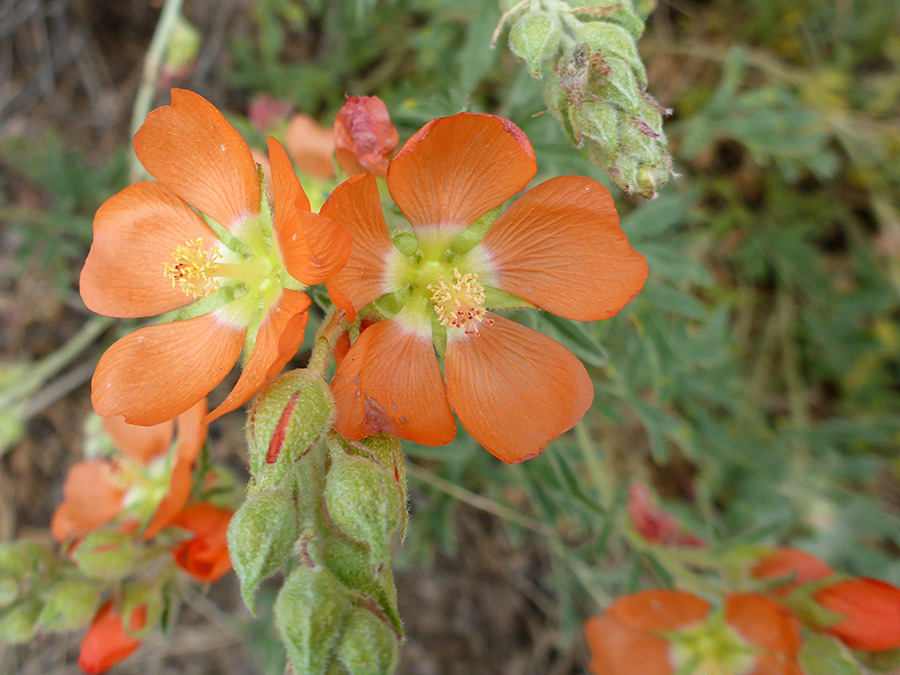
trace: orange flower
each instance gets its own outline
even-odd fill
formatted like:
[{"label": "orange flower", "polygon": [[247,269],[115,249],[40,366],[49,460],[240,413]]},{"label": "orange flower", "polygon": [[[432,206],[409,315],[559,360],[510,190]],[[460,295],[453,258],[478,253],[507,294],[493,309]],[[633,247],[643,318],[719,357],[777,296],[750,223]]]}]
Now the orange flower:
[{"label": "orange flower", "polygon": [[[285,365],[302,341],[310,299],[301,291],[332,276],[349,257],[350,239],[340,225],[329,219],[309,212],[309,203],[284,150],[275,139],[268,140],[273,177],[274,215],[271,211],[249,148],[241,136],[209,102],[193,92],[174,89],[171,105],[152,111],[134,138],[134,150],[144,166],[159,182],[140,182],[128,187],[102,204],[94,219],[94,240],[81,276],[80,292],[87,306],[98,313],[125,318],[145,317],[185,308],[176,321],[144,327],[120,339],[102,356],[92,380],[92,402],[102,416],[122,415],[131,424],[154,425],[176,417],[208,394],[229,372],[243,350],[243,373],[226,400],[207,416],[207,422],[242,405]],[[189,203],[205,215],[206,220],[189,207]]]},{"label": "orange flower", "polygon": [[835,573],[828,565],[814,556],[802,550],[786,547],[774,548],[769,554],[758,559],[751,571],[753,577],[763,580],[774,580],[781,577],[786,579],[784,583],[772,589],[771,593],[777,597],[782,597],[798,586],[830,576]]},{"label": "orange flower", "polygon": [[399,135],[391,121],[386,107],[382,100],[376,96],[355,96],[347,98],[345,105],[340,109],[336,117],[334,127],[334,142],[336,159],[343,170],[350,176],[366,173],[372,173],[382,177],[387,175],[388,163],[399,142]]},{"label": "orange flower", "polygon": [[196,579],[207,582],[215,582],[232,569],[226,543],[226,532],[233,512],[207,503],[198,503],[190,506],[183,511],[172,521],[172,525],[192,532],[194,537],[184,540],[172,551],[176,564]]},{"label": "orange flower", "polygon": [[828,633],[835,636],[852,649],[874,652],[900,648],[900,589],[875,579],[867,578],[856,578],[840,581],[822,588],[814,594],[815,601],[828,610],[846,616],[842,621],[823,629]]},{"label": "orange flower", "polygon": [[[357,176],[340,185],[322,208],[322,213],[345,224],[353,239],[353,251],[346,267],[328,282],[329,295],[351,318],[370,303],[388,294],[380,308],[401,306],[398,312],[364,330],[341,362],[331,383],[338,409],[335,427],[351,440],[383,431],[426,445],[442,445],[452,440],[456,431],[451,406],[469,433],[501,461],[519,462],[539,454],[547,442],[574,426],[593,402],[593,385],[584,367],[570,351],[543,335],[487,310],[491,307],[536,306],[569,319],[588,321],[612,317],[641,290],[647,275],[646,260],[627,243],[608,191],[591,178],[567,176],[549,180],[524,194],[493,223],[479,243],[470,236],[484,224],[467,227],[523,189],[537,172],[533,150],[525,134],[509,120],[489,115],[463,113],[430,122],[407,142],[389,165],[386,186],[411,225],[415,238],[404,255],[394,246],[384,218],[374,175]],[[445,361],[443,379],[433,343]]]},{"label": "orange flower", "polygon": [[190,494],[192,466],[205,441],[207,428],[204,418],[207,412],[206,400],[202,399],[177,419],[178,435],[174,456],[168,457],[175,431],[176,422],[172,420],[148,427],[127,424],[121,417],[103,418],[103,428],[123,457],[114,460],[91,460],[75,464],[70,470],[64,486],[64,501],[57,509],[51,522],[51,530],[55,538],[61,542],[80,537],[116,519],[128,503],[128,513],[147,525],[143,538],[147,540],[168,524],[184,506]]},{"label": "orange flower", "polygon": [[726,597],[723,612],[713,611],[708,602],[689,593],[671,590],[643,592],[620,598],[607,607],[602,616],[590,619],[584,628],[593,658],[588,669],[597,675],[673,675],[677,673],[731,673],[735,675],[803,675],[795,660],[800,646],[799,622],[788,610],[762,596],[754,594],[737,594]]},{"label": "orange flower", "polygon": [[626,509],[635,528],[642,537],[648,541],[665,545],[685,547],[705,547],[704,541],[686,531],[675,517],[659,508],[653,503],[650,491],[644,483],[634,482],[629,487],[629,499]]},{"label": "orange flower", "polygon": [[146,621],[146,607],[142,605],[133,611],[130,617],[128,632],[124,627],[122,618],[112,601],[108,601],[99,610],[81,642],[78,664],[81,669],[90,675],[102,673],[131,655],[141,645],[141,640],[131,634],[144,628]]},{"label": "orange flower", "polygon": [[322,180],[335,179],[334,156],[335,143],[334,131],[330,128],[319,125],[310,116],[303,114],[293,115],[288,125],[285,138],[285,144],[290,157],[303,173]]}]

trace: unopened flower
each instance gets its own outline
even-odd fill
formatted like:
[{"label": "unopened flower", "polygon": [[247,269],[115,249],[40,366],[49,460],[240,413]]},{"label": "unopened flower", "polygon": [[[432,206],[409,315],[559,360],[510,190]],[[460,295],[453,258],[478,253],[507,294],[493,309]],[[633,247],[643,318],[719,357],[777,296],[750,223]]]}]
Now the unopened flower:
[{"label": "unopened flower", "polygon": [[835,624],[825,627],[823,631],[835,636],[852,649],[874,652],[900,648],[900,589],[879,580],[868,578],[853,578],[839,581],[819,589],[814,595],[815,601],[826,609],[844,617]]},{"label": "unopened flower", "polygon": [[[608,191],[591,178],[568,176],[552,179],[525,193],[483,233],[481,218],[523,189],[537,172],[534,152],[525,134],[509,120],[489,115],[463,113],[432,121],[413,136],[390,163],[386,182],[392,198],[412,226],[403,253],[394,246],[384,217],[374,175],[355,176],[337,188],[321,212],[345,225],[352,235],[353,251],[346,267],[328,282],[329,295],[350,317],[386,294],[383,314],[390,317],[365,328],[339,365],[331,385],[338,409],[335,427],[350,440],[384,432],[430,446],[451,442],[457,430],[450,406],[474,438],[502,461],[518,462],[537,455],[547,443],[575,425],[588,409],[593,397],[593,385],[582,363],[564,347],[541,334],[490,311],[491,307],[535,306],[569,319],[589,321],[612,317],[641,290],[647,275],[646,260],[627,243]],[[443,377],[434,348],[444,359]]]},{"label": "unopened flower", "polygon": [[671,546],[692,547],[702,547],[706,544],[699,538],[684,529],[675,516],[662,510],[654,504],[649,490],[645,484],[638,482],[634,482],[629,487],[629,499],[626,509],[634,527],[643,538],[650,542]]},{"label": "unopened flower", "polygon": [[784,547],[780,547],[773,550],[759,559],[751,570],[752,577],[762,580],[773,580],[782,579],[782,583],[772,589],[773,596],[782,597],[795,588],[804,584],[822,579],[835,574],[834,570],[821,560],[809,553],[799,549]]},{"label": "unopened flower", "polygon": [[248,118],[251,124],[262,133],[268,133],[272,128],[286,120],[292,109],[292,104],[288,101],[279,100],[267,94],[263,93],[252,100],[248,107]]},{"label": "unopened flower", "polygon": [[90,675],[102,673],[131,655],[141,645],[141,640],[134,636],[134,633],[144,628],[146,620],[146,608],[142,606],[132,611],[128,620],[128,629],[125,628],[123,619],[113,601],[109,601],[101,607],[81,642],[78,664],[82,670]]},{"label": "unopened flower", "polygon": [[799,622],[787,609],[764,597],[754,594],[737,594],[726,597],[722,610],[714,610],[707,601],[689,593],[671,590],[641,592],[620,598],[607,607],[602,616],[592,618],[586,623],[585,632],[593,657],[588,669],[596,675],[670,675],[684,673],[711,675],[718,672],[736,675],[803,675],[795,659],[801,644]]},{"label": "unopened flower", "polygon": [[399,135],[391,121],[386,107],[382,100],[376,96],[350,96],[336,116],[334,128],[335,155],[341,168],[350,176],[366,173],[372,173],[382,177],[386,176],[390,157],[399,145]]},{"label": "unopened flower", "polygon": [[215,582],[232,569],[226,542],[226,534],[233,512],[229,510],[220,508],[208,503],[192,504],[173,519],[172,525],[190,531],[194,536],[181,542],[173,551],[175,562],[182,569],[200,581]]},{"label": "unopened flower", "polygon": [[330,219],[310,213],[308,201],[281,144],[270,138],[269,156],[272,163],[274,214],[270,210],[249,148],[241,136],[209,102],[191,91],[172,90],[172,104],[151,112],[133,140],[136,156],[158,182],[135,183],[103,203],[94,219],[94,240],[81,276],[80,292],[87,306],[98,313],[125,318],[145,317],[186,308],[176,321],[144,327],[125,336],[109,348],[99,362],[92,381],[92,402],[102,416],[122,415],[129,424],[153,425],[175,417],[204,397],[227,375],[243,350],[243,371],[233,391],[206,419],[211,420],[244,404],[289,361],[302,341],[310,300],[302,291],[310,284],[321,283],[341,268],[349,255],[350,241],[342,227]]}]

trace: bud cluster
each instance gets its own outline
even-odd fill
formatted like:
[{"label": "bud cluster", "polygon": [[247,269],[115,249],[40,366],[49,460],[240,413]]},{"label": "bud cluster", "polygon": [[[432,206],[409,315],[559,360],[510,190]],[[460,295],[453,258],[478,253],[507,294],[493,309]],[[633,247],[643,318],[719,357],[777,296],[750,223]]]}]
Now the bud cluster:
[{"label": "bud cluster", "polygon": [[391,545],[394,537],[406,524],[406,483],[400,441],[390,436],[374,436],[351,443],[329,431],[333,420],[333,403],[326,382],[310,371],[294,371],[275,380],[261,392],[249,414],[247,428],[251,476],[246,499],[228,528],[228,547],[247,607],[253,612],[260,582],[284,569],[286,577],[275,602],[274,622],[295,672],[313,673],[387,674],[395,671],[402,634],[391,565]]},{"label": "bud cluster", "polygon": [[505,13],[497,32],[510,20],[509,42],[510,50],[526,63],[533,77],[546,79],[545,100],[549,110],[560,122],[571,142],[579,147],[586,145],[589,156],[596,165],[608,172],[615,183],[628,193],[652,198],[672,173],[672,161],[662,128],[662,117],[670,112],[659,105],[647,91],[647,74],[635,43],[644,30],[644,23],[629,0],[528,0],[524,2],[501,0],[501,8]]}]

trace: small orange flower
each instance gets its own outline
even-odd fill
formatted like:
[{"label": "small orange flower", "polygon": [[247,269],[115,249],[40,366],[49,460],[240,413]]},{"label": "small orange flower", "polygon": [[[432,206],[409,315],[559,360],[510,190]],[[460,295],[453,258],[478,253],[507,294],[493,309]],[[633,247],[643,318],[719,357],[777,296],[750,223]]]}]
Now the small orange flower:
[{"label": "small orange flower", "polygon": [[818,558],[802,550],[780,546],[758,560],[751,571],[753,577],[763,580],[774,580],[778,578],[784,578],[784,583],[772,589],[771,593],[777,597],[782,597],[798,586],[825,578],[834,574],[834,570]]},{"label": "small orange flower", "polygon": [[[228,374],[244,348],[243,373],[226,400],[208,415],[207,422],[241,406],[284,367],[302,341],[310,299],[301,291],[332,276],[349,257],[350,240],[343,228],[331,219],[310,213],[308,201],[281,144],[270,138],[269,155],[272,162],[274,213],[270,211],[249,147],[240,135],[210,103],[193,92],[174,89],[171,104],[151,112],[133,140],[136,156],[159,183],[141,182],[128,187],[102,204],[94,219],[94,241],[81,275],[80,290],[86,305],[98,313],[125,318],[146,317],[185,308],[176,321],[144,327],[115,342],[101,358],[92,380],[92,402],[102,416],[122,415],[128,423],[152,426],[178,416],[205,396]],[[205,215],[205,221],[189,204]]]},{"label": "small orange flower", "polygon": [[334,127],[334,137],[335,155],[341,168],[350,176],[366,173],[372,173],[382,177],[386,176],[390,157],[399,145],[399,135],[391,121],[386,107],[382,100],[376,96],[354,96],[347,98],[345,105],[341,108],[336,117]]},{"label": "small orange flower", "polygon": [[334,164],[335,139],[333,129],[319,125],[312,117],[304,114],[293,115],[288,125],[285,137],[285,146],[291,158],[303,173],[317,179],[328,180],[335,178],[336,174]]},{"label": "small orange flower", "polygon": [[104,429],[122,456],[115,460],[89,460],[75,464],[70,470],[64,486],[64,500],[53,515],[51,531],[56,539],[61,542],[80,537],[113,521],[122,513],[128,503],[128,514],[147,524],[143,537],[147,540],[168,524],[187,502],[191,487],[191,470],[205,440],[207,428],[204,418],[207,412],[206,400],[202,399],[177,419],[178,434],[174,457],[168,457],[177,422],[172,420],[148,427],[127,424],[121,417],[103,418]]},{"label": "small orange flower", "polygon": [[192,532],[194,536],[181,542],[172,550],[176,564],[192,576],[201,581],[210,582],[216,581],[226,574],[232,567],[227,548],[226,539],[227,527],[234,512],[206,503],[198,503],[190,506],[183,511],[172,521],[172,525]]},{"label": "small orange flower", "polygon": [[687,531],[683,527],[673,515],[662,510],[653,503],[651,494],[647,486],[639,482],[634,482],[629,487],[629,499],[626,509],[635,528],[642,537],[648,541],[664,545],[686,547],[702,547],[706,544],[700,539]]},{"label": "small orange flower", "polygon": [[852,649],[874,652],[900,648],[900,589],[879,580],[868,578],[854,578],[840,581],[826,586],[815,593],[813,598],[823,607],[846,618],[824,629],[825,632],[835,636]]},{"label": "small orange flower", "polygon": [[140,606],[130,614],[128,631],[123,624],[123,619],[111,599],[101,607],[81,642],[78,664],[82,670],[90,675],[98,675],[130,656],[141,645],[141,640],[133,636],[133,633],[144,628],[146,621],[146,606]]},{"label": "small orange flower", "polygon": [[[462,113],[430,122],[414,135],[390,163],[386,182],[392,197],[412,227],[416,242],[403,253],[394,246],[382,210],[374,175],[355,176],[338,187],[323,207],[322,213],[344,224],[351,233],[354,248],[346,267],[327,283],[332,299],[351,319],[371,302],[388,295],[381,307],[400,306],[399,311],[363,330],[338,367],[331,386],[337,405],[336,428],[351,440],[382,431],[426,445],[446,445],[457,432],[450,406],[473,437],[504,462],[519,462],[539,454],[547,442],[574,426],[591,405],[594,387],[582,363],[562,345],[534,331],[488,310],[500,306],[535,306],[569,319],[589,321],[612,317],[640,291],[648,274],[646,260],[628,245],[608,191],[591,178],[568,176],[552,179],[528,191],[501,215],[477,244],[467,227],[523,189],[537,172],[534,152],[525,134],[509,120],[489,115]],[[434,348],[444,359],[443,378]]]},{"label": "small orange flower", "polygon": [[737,594],[726,597],[723,611],[714,611],[708,602],[689,593],[671,590],[641,592],[620,598],[607,607],[602,616],[590,619],[585,625],[585,633],[593,657],[588,669],[596,675],[656,675],[729,673],[735,675],[803,675],[795,660],[800,647],[799,622],[788,610],[762,596],[754,594]]}]

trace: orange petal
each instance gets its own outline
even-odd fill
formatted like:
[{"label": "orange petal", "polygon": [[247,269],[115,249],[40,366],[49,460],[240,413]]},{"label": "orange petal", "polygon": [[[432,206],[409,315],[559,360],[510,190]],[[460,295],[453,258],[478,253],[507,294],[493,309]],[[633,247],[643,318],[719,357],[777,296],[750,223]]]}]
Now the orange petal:
[{"label": "orange petal", "polygon": [[331,384],[337,407],[335,429],[351,440],[378,433],[384,432],[425,445],[437,446],[447,444],[455,437],[456,427],[448,402],[430,334],[421,334],[407,329],[397,320],[386,320],[375,324],[364,330],[339,365]]},{"label": "orange petal", "polygon": [[348,314],[348,320],[353,321],[357,312],[377,298],[396,289],[388,286],[386,279],[387,261],[394,249],[382,210],[376,179],[371,175],[366,174],[351,178],[336,188],[321,209],[321,214],[340,222],[348,231],[352,240],[352,250],[346,266],[326,283],[333,301]]},{"label": "orange petal", "polygon": [[169,420],[157,425],[149,426],[144,426],[129,424],[121,416],[103,417],[104,429],[115,445],[122,453],[142,463],[146,464],[154,458],[167,452],[171,444],[174,433],[174,421]]},{"label": "orange petal", "polygon": [[663,631],[673,631],[702,622],[706,619],[710,609],[710,604],[701,598],[686,592],[671,590],[651,590],[628,595],[616,600],[605,610],[604,615],[634,629],[654,632]]},{"label": "orange petal", "polygon": [[454,116],[433,120],[407,141],[388,166],[387,184],[394,201],[414,227],[438,227],[452,232],[463,228],[491,209],[503,203],[525,187],[537,171],[533,148],[525,135],[513,122],[503,118],[484,114],[460,113]]},{"label": "orange petal", "polygon": [[751,570],[752,576],[758,579],[775,579],[781,577],[785,578],[785,583],[770,590],[773,595],[781,597],[798,586],[809,582],[818,580],[834,574],[833,570],[825,563],[813,555],[803,550],[786,547],[781,547],[773,550],[768,554],[760,558]]},{"label": "orange petal", "polygon": [[479,326],[480,335],[449,334],[445,360],[445,375],[449,400],[464,427],[486,449],[504,462],[517,463],[538,455],[548,442],[574,426],[590,407],[593,397],[593,385],[583,365],[574,355],[558,343],[535,331],[502,317],[489,313]]},{"label": "orange petal", "polygon": [[313,177],[325,180],[334,178],[335,174],[333,153],[334,149],[334,133],[332,129],[320,126],[309,115],[299,114],[292,117],[288,126],[285,136],[285,144],[294,163],[299,167],[301,171]]},{"label": "orange petal", "polygon": [[269,138],[269,149],[273,176],[274,226],[280,249],[288,272],[303,283],[309,285],[320,283],[330,278],[346,264],[351,252],[351,236],[340,223],[325,216],[310,213],[310,204],[294,171],[283,147],[275,139]]},{"label": "orange petal", "polygon": [[213,582],[219,579],[231,569],[231,563],[228,553],[226,541],[227,527],[234,512],[206,503],[200,503],[187,507],[171,524],[186,529],[194,533],[194,538],[183,541],[172,550],[177,565],[200,581]]},{"label": "orange petal", "polygon": [[64,486],[64,501],[52,516],[51,531],[56,539],[60,542],[80,536],[99,528],[113,520],[121,511],[124,491],[115,486],[112,477],[115,468],[109,461],[93,460],[76,463],[69,471]]},{"label": "orange petal", "polygon": [[99,675],[131,655],[141,645],[141,640],[134,637],[131,633],[138,631],[145,626],[147,608],[143,605],[136,608],[131,615],[127,632],[123,625],[123,619],[111,600],[102,606],[82,639],[78,661],[79,667],[89,675]]},{"label": "orange petal", "polygon": [[92,380],[92,401],[95,409],[101,416],[122,415],[129,424],[156,425],[183,413],[205,396],[221,381],[234,365],[240,352],[245,330],[228,324],[218,318],[216,312],[187,320],[145,327],[126,335],[111,346],[100,359]]},{"label": "orange petal", "polygon": [[206,423],[236,409],[252,398],[268,380],[279,373],[296,352],[303,340],[306,321],[308,317],[307,311],[311,303],[310,299],[305,294],[290,290],[284,290],[279,300],[269,312],[261,325],[251,354],[235,387],[218,407],[206,416]]},{"label": "orange petal", "polygon": [[671,675],[675,672],[670,657],[670,644],[663,638],[631,628],[617,621],[604,617],[595,617],[588,620],[585,626],[585,635],[593,658],[587,669],[595,675]]},{"label": "orange petal", "polygon": [[229,229],[247,215],[258,213],[260,196],[257,169],[248,145],[237,131],[212,104],[194,92],[178,89],[171,89],[172,104],[150,112],[135,136],[133,144],[136,155],[148,172],[172,192]]},{"label": "orange petal", "polygon": [[207,399],[203,398],[177,418],[178,430],[176,458],[182,459],[193,462],[199,454],[206,439],[208,426],[204,419],[208,410]]},{"label": "orange petal", "polygon": [[170,478],[170,486],[167,495],[161,500],[141,537],[142,541],[147,541],[172,522],[175,517],[183,510],[190,496],[192,485],[192,461],[184,457],[177,457]]},{"label": "orange petal", "polygon": [[852,649],[875,652],[900,648],[900,589],[879,580],[868,578],[852,578],[828,585],[815,593],[814,600],[828,610],[846,616],[844,620],[826,628],[825,632],[835,636]]},{"label": "orange petal", "polygon": [[632,249],[622,230],[609,192],[597,181],[586,177],[564,176],[549,180],[527,192],[503,213],[488,231],[481,244],[495,266],[496,284],[501,289],[562,317],[583,321],[603,319],[613,316],[637,295],[647,278],[648,268],[644,257]]},{"label": "orange petal", "polygon": [[171,282],[163,266],[172,261],[172,254],[179,245],[200,238],[208,250],[217,244],[218,239],[197,214],[183,201],[158,183],[142,182],[131,185],[109,199],[98,209],[93,222],[94,239],[80,277],[80,293],[87,307],[95,312],[120,318],[131,318],[153,316],[185,306],[194,300]]},{"label": "orange petal", "polygon": [[761,595],[753,593],[731,594],[725,600],[725,621],[751,644],[771,653],[781,654],[793,658],[798,653],[801,644],[800,623],[796,616],[787,608]]}]

